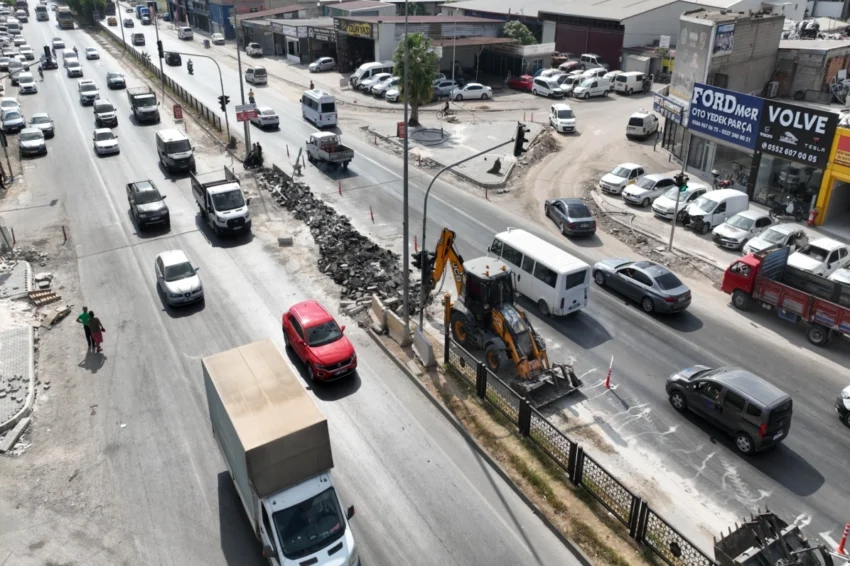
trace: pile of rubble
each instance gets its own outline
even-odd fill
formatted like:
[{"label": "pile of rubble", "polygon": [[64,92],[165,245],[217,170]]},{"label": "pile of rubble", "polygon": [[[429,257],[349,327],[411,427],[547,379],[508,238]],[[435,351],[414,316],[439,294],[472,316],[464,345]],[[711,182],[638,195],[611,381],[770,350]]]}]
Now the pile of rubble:
[{"label": "pile of rubble", "polygon": [[[266,169],[255,176],[259,186],[271,192],[275,200],[308,226],[320,252],[318,268],[342,288],[341,297],[360,305],[367,303],[373,295],[377,295],[387,304],[399,304],[397,311],[402,311],[403,275],[398,254],[383,248],[358,232],[352,225],[348,217],[342,216],[315,196],[307,185],[298,181],[294,181],[272,170]],[[410,314],[418,313],[419,282],[411,282],[410,293]]]},{"label": "pile of rubble", "polygon": [[39,250],[33,247],[16,247],[9,251],[4,253],[1,259],[7,263],[13,263],[17,261],[25,261],[33,264],[37,264],[44,267],[49,258],[47,253],[39,251]]}]

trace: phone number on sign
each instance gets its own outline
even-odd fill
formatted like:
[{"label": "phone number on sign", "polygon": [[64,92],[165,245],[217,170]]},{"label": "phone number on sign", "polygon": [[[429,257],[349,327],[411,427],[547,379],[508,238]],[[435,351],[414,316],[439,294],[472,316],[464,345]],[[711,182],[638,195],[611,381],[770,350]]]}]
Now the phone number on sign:
[{"label": "phone number on sign", "polygon": [[729,140],[739,140],[743,143],[747,144],[751,143],[753,139],[752,135],[736,132],[725,128],[719,127],[703,121],[695,120],[692,117],[691,124],[708,133],[713,133]]},{"label": "phone number on sign", "polygon": [[775,154],[785,156],[801,162],[806,162],[817,163],[819,156],[815,154],[810,154],[793,149],[788,148],[764,142],[761,145],[762,150],[771,152]]}]

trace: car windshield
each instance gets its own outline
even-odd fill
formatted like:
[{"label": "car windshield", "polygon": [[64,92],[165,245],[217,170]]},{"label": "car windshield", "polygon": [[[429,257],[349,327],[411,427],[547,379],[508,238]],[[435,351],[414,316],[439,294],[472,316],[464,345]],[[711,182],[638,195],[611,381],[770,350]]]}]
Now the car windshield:
[{"label": "car windshield", "polygon": [[714,375],[718,373],[721,368],[717,368],[713,369],[705,369],[697,371],[687,378],[690,382],[698,378],[706,378]]},{"label": "car windshield", "polygon": [[69,68],[76,68],[80,67],[80,65],[77,61],[73,60],[69,62],[67,66]]},{"label": "car windshield", "polygon": [[748,230],[751,229],[756,220],[739,215],[736,215],[729,219],[727,222],[730,226],[744,230]]},{"label": "car windshield", "polygon": [[19,77],[19,82],[22,83],[29,83],[34,81],[33,77],[24,75],[23,75]]},{"label": "car windshield", "polygon": [[20,141],[34,141],[38,140],[43,139],[43,135],[40,131],[38,132],[24,132],[20,134]]},{"label": "car windshield", "polygon": [[162,199],[157,190],[147,190],[145,191],[136,192],[135,199],[136,204],[148,204],[161,201]]},{"label": "car windshield", "polygon": [[275,112],[271,109],[266,109],[261,111],[261,114],[265,116],[274,116],[275,114]]},{"label": "car windshield", "polygon": [[195,276],[195,271],[191,264],[187,261],[175,265],[165,266],[164,278],[168,283]]},{"label": "car windshield", "polygon": [[31,124],[41,124],[50,123],[50,118],[46,116],[36,116],[31,119]]},{"label": "car windshield", "polygon": [[176,140],[178,141],[167,142],[165,145],[166,152],[169,154],[175,153],[179,153],[191,151],[191,142],[187,139]]},{"label": "car windshield", "polygon": [[591,85],[594,79],[590,78],[586,78],[588,79],[583,80],[580,86],[585,88],[589,88]]},{"label": "car windshield", "polygon": [[321,346],[339,340],[342,336],[342,332],[335,321],[329,321],[322,324],[312,327],[306,329],[306,338],[308,345],[315,347]]},{"label": "car windshield", "polygon": [[295,560],[316,552],[326,547],[343,536],[345,532],[345,521],[340,511],[335,489],[331,487],[319,494],[301,503],[274,513],[273,520],[281,542],[283,555],[290,560]]},{"label": "car windshield", "polygon": [[820,262],[825,261],[829,254],[829,252],[817,246],[811,245],[800,251],[801,254],[806,255]]},{"label": "car windshield", "polygon": [[110,104],[101,104],[97,106],[96,111],[99,113],[113,112],[115,110],[113,106]]},{"label": "car windshield", "polygon": [[95,135],[95,141],[101,142],[102,141],[108,141],[114,139],[114,134],[110,131],[106,132],[97,132]]},{"label": "car windshield", "polygon": [[0,107],[5,108],[10,108],[17,107],[20,105],[14,100],[2,100],[4,101],[0,101]]},{"label": "car windshield", "polygon": [[256,68],[255,67],[254,72],[255,77],[259,77],[266,76],[266,70],[263,68]]},{"label": "car windshield", "polygon": [[[678,187],[674,187],[669,189],[665,192],[663,196],[667,198],[675,201],[677,198],[677,193],[680,193],[680,189]],[[680,200],[682,199],[681,195],[680,197],[679,196]],[[682,196],[684,196],[683,193]]]},{"label": "car windshield", "polygon": [[155,95],[142,95],[140,96],[136,96],[134,99],[137,106],[143,107],[156,106],[156,99]]},{"label": "car windshield", "polygon": [[779,244],[785,239],[786,235],[782,232],[776,229],[771,228],[765,231],[761,236],[762,239],[772,244]]},{"label": "car windshield", "polygon": [[711,213],[718,204],[714,201],[705,197],[699,197],[694,203],[695,206],[704,212]]},{"label": "car windshield", "polygon": [[568,214],[570,218],[586,218],[591,217],[591,213],[587,206],[583,204],[568,204]]},{"label": "car windshield", "polygon": [[628,178],[631,172],[631,170],[625,167],[618,166],[610,173],[615,176],[624,178]]},{"label": "car windshield", "polygon": [[561,119],[570,119],[574,118],[574,114],[572,110],[559,110],[557,114],[558,118]]},{"label": "car windshield", "polygon": [[668,272],[654,278],[656,282],[662,290],[669,290],[674,289],[683,285],[676,275],[670,272]]},{"label": "car windshield", "polygon": [[21,117],[20,113],[13,111],[8,111],[10,112],[6,112],[4,116],[4,120],[11,120],[20,119]]},{"label": "car windshield", "polygon": [[88,92],[97,91],[97,89],[96,85],[92,84],[86,84],[81,86],[82,93],[83,92]]},{"label": "car windshield", "polygon": [[109,72],[108,74],[107,72],[107,79],[110,80],[123,79],[124,75],[120,73],[113,72]]},{"label": "car windshield", "polygon": [[213,203],[215,210],[223,212],[240,208],[246,205],[245,203],[241,189],[235,189],[233,190],[216,194],[212,196]]}]

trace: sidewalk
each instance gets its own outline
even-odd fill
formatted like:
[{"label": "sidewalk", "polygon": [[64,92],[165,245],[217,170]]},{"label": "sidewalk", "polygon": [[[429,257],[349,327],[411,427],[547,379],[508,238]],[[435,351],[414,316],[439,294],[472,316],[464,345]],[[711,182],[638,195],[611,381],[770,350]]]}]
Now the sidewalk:
[{"label": "sidewalk", "polygon": [[[26,309],[29,305],[13,299],[24,295],[32,289],[29,262],[10,262],[0,264],[0,343],[0,434],[12,428],[31,411],[35,395],[34,364],[34,329],[27,319]],[[0,442],[0,446],[5,447],[6,442]]]},{"label": "sidewalk", "polygon": [[[510,140],[516,133],[516,121],[484,120],[479,116],[458,110],[459,119],[451,121],[439,120],[432,116],[420,116],[422,127],[409,129],[410,142],[409,147],[411,162],[421,161],[422,165],[438,169]],[[509,142],[500,148],[452,168],[451,172],[464,179],[487,189],[495,189],[504,187],[518,162],[513,155],[513,143]],[[400,149],[403,145],[402,139],[397,137],[398,116],[384,114],[375,116],[368,127],[369,134],[377,136]],[[541,124],[527,123],[529,130],[525,137],[530,143],[544,129]],[[502,167],[498,174],[489,172],[498,158]]]}]

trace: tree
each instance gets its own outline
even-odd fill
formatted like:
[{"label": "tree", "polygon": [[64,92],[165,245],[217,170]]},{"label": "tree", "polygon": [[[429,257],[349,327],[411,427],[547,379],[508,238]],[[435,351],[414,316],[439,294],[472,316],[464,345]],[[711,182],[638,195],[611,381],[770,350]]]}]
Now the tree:
[{"label": "tree", "polygon": [[[431,101],[433,97],[433,81],[438,69],[438,59],[436,53],[432,50],[431,41],[420,32],[409,35],[400,42],[393,55],[393,61],[401,80],[399,84],[401,97],[406,97],[411,107],[411,112],[408,126],[418,126],[418,112],[419,106]],[[407,71],[408,93],[405,88],[404,81],[404,47],[407,43],[409,65]]]},{"label": "tree", "polygon": [[88,24],[94,24],[95,23],[93,16],[94,11],[98,11],[102,18],[105,14],[105,0],[68,0],[68,5],[77,17],[77,19]]},{"label": "tree", "polygon": [[519,21],[509,21],[504,25],[503,32],[505,37],[515,39],[522,45],[531,45],[537,43],[536,39],[528,27]]},{"label": "tree", "polygon": [[408,16],[421,16],[425,15],[425,7],[423,3],[417,2],[407,2],[403,3],[396,3],[397,11],[397,15],[403,16],[405,11],[405,6],[407,6],[408,12]]}]

